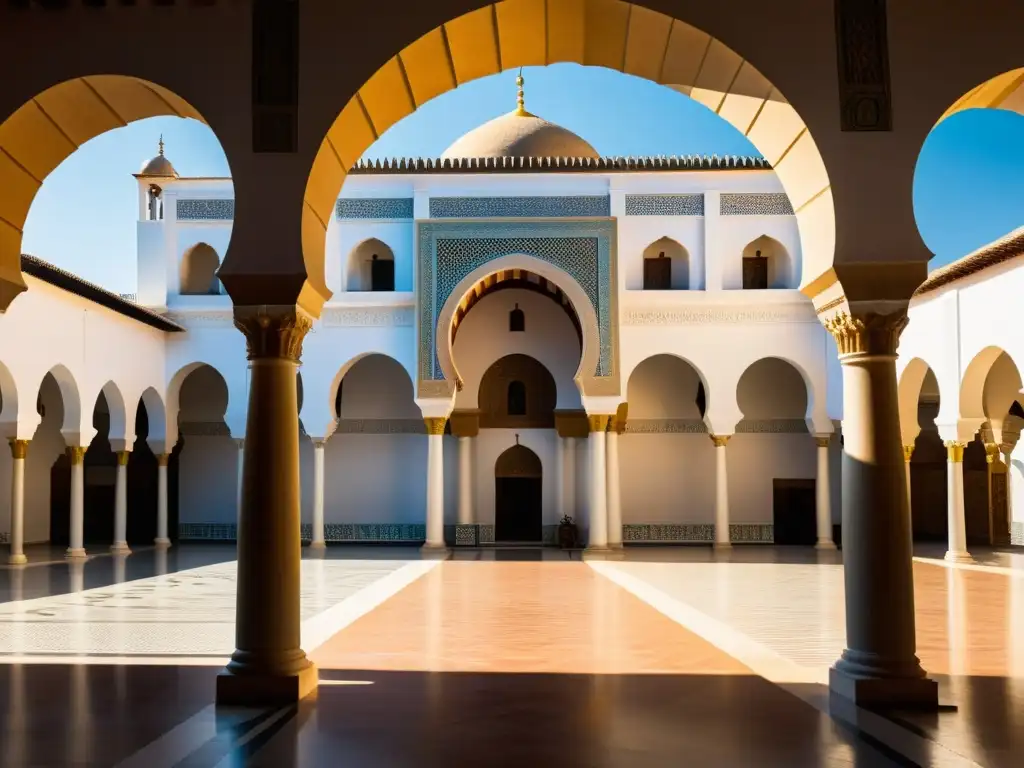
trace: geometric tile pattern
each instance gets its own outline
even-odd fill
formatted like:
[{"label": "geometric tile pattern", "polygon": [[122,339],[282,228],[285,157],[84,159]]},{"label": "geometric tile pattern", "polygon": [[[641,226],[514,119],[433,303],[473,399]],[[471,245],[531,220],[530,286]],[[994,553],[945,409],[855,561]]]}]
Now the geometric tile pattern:
[{"label": "geometric tile pattern", "polygon": [[[390,523],[354,524],[350,523],[326,523],[325,528],[325,542],[352,542],[356,541],[379,542],[421,542],[425,540],[425,524]],[[181,523],[179,527],[179,540],[208,540],[235,541],[237,536],[237,528],[235,524],[216,523]],[[301,524],[300,529],[302,541],[310,541],[312,536],[312,526],[308,524]]]},{"label": "geometric tile pattern", "polygon": [[794,211],[788,196],[784,193],[722,193],[720,197],[720,214],[725,216],[732,215],[794,215]]},{"label": "geometric tile pattern", "polygon": [[414,198],[340,198],[336,204],[336,215],[338,219],[412,219],[414,210]]},{"label": "geometric tile pattern", "polygon": [[486,544],[495,544],[495,533],[493,525],[486,524],[478,525],[478,541],[481,545]]},{"label": "geometric tile pattern", "polygon": [[10,542],[10,537],[9,539],[10,534],[7,532],[0,532],[0,544],[6,544]]},{"label": "geometric tile pattern", "polygon": [[735,428],[736,434],[747,433],[769,433],[773,434],[790,433],[809,433],[805,419],[791,418],[789,419],[742,419]]},{"label": "geometric tile pattern", "polygon": [[[714,541],[715,524],[623,524],[623,542],[628,543],[710,543]],[[773,539],[773,525],[769,523],[730,523],[730,540],[735,543],[771,543]]]},{"label": "geometric tile pattern", "polygon": [[695,194],[654,194],[650,195],[632,194],[625,195],[625,216],[704,216],[704,195],[700,193]]},{"label": "geometric tile pattern", "polygon": [[541,197],[439,197],[430,199],[429,210],[431,218],[490,218],[515,217],[610,217],[610,198],[606,196],[545,196]]},{"label": "geometric tile pattern", "polygon": [[1010,543],[1014,546],[1024,546],[1024,522],[1016,521],[1011,522],[1010,539]]},{"label": "geometric tile pattern", "polygon": [[394,418],[362,419],[344,418],[337,420],[336,433],[345,434],[426,434],[426,427],[423,419],[404,419]]},{"label": "geometric tile pattern", "polygon": [[176,206],[176,219],[182,221],[227,220],[233,220],[234,210],[234,199],[178,199]]},{"label": "geometric tile pattern", "polygon": [[458,283],[472,272],[490,261],[511,254],[524,254],[543,260],[563,270],[577,282],[589,298],[597,315],[600,345],[596,376],[609,376],[612,369],[612,293],[611,289],[612,247],[615,223],[607,220],[568,222],[465,222],[420,222],[418,233],[419,255],[419,379],[438,382],[444,379],[436,353],[434,334],[440,311]]}]

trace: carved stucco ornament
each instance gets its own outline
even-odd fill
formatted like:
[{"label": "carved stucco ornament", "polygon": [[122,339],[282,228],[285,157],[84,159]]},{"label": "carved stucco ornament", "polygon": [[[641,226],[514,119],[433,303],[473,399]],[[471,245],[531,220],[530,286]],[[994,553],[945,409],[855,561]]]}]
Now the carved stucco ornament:
[{"label": "carved stucco ornament", "polygon": [[252,307],[235,307],[234,324],[246,336],[248,360],[271,358],[278,358],[298,362],[302,352],[302,343],[307,333],[312,329],[313,321],[311,316],[305,311],[294,305],[265,305]]}]

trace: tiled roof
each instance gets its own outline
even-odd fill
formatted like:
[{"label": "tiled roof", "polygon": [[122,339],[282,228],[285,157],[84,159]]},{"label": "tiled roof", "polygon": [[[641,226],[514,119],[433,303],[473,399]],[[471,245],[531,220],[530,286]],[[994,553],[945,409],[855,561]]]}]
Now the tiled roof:
[{"label": "tiled roof", "polygon": [[58,267],[31,255],[22,254],[21,259],[22,272],[130,318],[162,331],[171,332],[183,332],[185,328],[155,312],[140,306]]},{"label": "tiled roof", "polygon": [[914,296],[919,296],[983,270],[1024,254],[1024,225],[999,239],[947,265],[932,272],[917,290]]},{"label": "tiled roof", "polygon": [[349,170],[350,174],[461,173],[542,173],[561,172],[570,173],[593,172],[599,173],[622,172],[690,171],[725,170],[771,170],[771,165],[764,158],[733,156],[704,156],[695,155],[664,157],[494,157],[472,158],[392,158],[380,160],[360,160]]}]

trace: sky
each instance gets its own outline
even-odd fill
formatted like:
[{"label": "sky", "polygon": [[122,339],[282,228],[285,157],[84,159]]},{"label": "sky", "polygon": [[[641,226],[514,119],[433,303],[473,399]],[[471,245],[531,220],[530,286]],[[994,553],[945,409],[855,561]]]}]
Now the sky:
[{"label": "sky", "polygon": [[[137,184],[132,175],[156,153],[158,138],[163,135],[167,155],[181,176],[229,176],[231,171],[214,133],[200,122],[176,118],[150,118],[104,134],[83,145],[46,179],[31,208],[25,228],[22,249],[118,293],[134,293],[136,276]],[[1024,116],[998,110],[969,110],[947,119],[934,130],[923,146],[916,171],[913,193],[917,225],[926,244],[936,254],[930,268],[941,266],[989,242],[1024,223]],[[524,69],[527,110],[581,135],[603,155],[758,155],[754,147],[733,127],[700,104],[667,87],[607,69],[563,64]],[[515,107],[515,72],[511,71],[468,83],[433,100],[390,128],[366,153],[366,157],[437,157],[462,134]]]}]

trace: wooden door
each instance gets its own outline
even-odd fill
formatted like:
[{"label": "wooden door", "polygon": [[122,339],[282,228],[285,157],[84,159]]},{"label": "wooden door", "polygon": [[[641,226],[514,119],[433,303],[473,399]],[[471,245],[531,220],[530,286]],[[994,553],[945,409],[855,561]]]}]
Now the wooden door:
[{"label": "wooden door", "polygon": [[768,285],[768,259],[765,257],[748,257],[743,259],[743,289],[767,289]]},{"label": "wooden door", "polygon": [[672,277],[671,268],[672,264],[671,259],[662,256],[655,258],[646,258],[644,261],[644,282],[643,286],[644,290],[670,290]]}]

